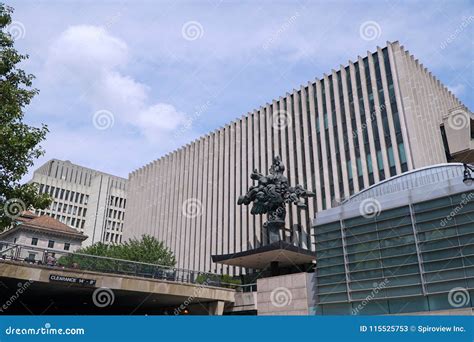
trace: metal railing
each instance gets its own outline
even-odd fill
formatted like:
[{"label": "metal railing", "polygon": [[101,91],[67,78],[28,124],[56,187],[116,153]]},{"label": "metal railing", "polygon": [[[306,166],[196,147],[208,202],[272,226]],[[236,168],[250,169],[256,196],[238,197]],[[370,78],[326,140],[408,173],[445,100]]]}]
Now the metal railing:
[{"label": "metal railing", "polygon": [[[43,248],[36,246],[0,241],[0,260],[8,260],[46,266],[59,269],[75,269],[79,270],[133,276],[171,281],[183,283],[200,284],[204,286],[212,286],[228,288],[246,292],[248,286],[237,283],[231,283],[222,281],[222,276],[218,274],[190,270],[149,263],[131,261],[127,260],[69,252],[50,248]],[[35,254],[35,258],[29,258],[30,254]]]}]

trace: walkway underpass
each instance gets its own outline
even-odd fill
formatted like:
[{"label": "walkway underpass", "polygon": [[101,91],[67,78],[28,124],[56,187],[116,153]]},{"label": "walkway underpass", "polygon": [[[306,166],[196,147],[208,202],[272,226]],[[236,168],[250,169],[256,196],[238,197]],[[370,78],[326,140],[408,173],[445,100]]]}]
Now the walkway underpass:
[{"label": "walkway underpass", "polygon": [[65,268],[56,266],[52,267],[13,260],[0,260],[0,306],[0,314],[21,314],[48,315],[67,314],[122,315],[126,314],[137,315],[147,314],[152,315],[174,314],[218,315],[222,314],[226,305],[232,305],[235,300],[235,289],[195,283],[190,283],[120,274],[107,273]]}]

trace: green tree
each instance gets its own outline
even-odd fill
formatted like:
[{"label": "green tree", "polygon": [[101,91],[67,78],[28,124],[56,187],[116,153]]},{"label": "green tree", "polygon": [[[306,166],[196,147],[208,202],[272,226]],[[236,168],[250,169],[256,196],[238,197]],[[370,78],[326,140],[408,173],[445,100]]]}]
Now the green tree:
[{"label": "green tree", "polygon": [[62,257],[58,260],[59,265],[72,266],[75,262],[79,268],[101,270],[110,270],[119,265],[123,268],[123,263],[118,263],[113,260],[90,258],[81,254],[128,260],[131,261],[147,263],[173,267],[176,263],[175,257],[171,250],[165,246],[163,242],[158,240],[154,237],[148,235],[144,235],[139,239],[133,239],[121,244],[107,245],[102,243],[98,243],[78,250],[73,254]]},{"label": "green tree", "polygon": [[11,16],[13,9],[0,3],[0,231],[11,225],[12,221],[23,211],[31,207],[43,209],[50,204],[50,196],[38,194],[38,190],[36,184],[20,184],[21,179],[32,165],[34,160],[44,154],[44,150],[38,145],[45,137],[48,130],[44,124],[40,129],[23,123],[24,109],[38,92],[32,85],[33,75],[27,73],[18,67],[19,63],[28,58],[28,55],[22,55],[14,47],[14,38],[7,32],[12,20]]}]

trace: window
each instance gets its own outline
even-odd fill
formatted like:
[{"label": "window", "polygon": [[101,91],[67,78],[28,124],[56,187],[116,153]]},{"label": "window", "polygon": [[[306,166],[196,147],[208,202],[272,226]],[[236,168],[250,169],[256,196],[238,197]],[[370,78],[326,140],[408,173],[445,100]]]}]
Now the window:
[{"label": "window", "polygon": [[38,238],[32,238],[31,243],[31,245],[36,246],[38,243]]},{"label": "window", "polygon": [[29,261],[34,261],[36,256],[36,254],[34,253],[29,253],[28,258]]},{"label": "window", "polygon": [[55,241],[51,240],[49,240],[48,243],[48,248],[54,248]]},{"label": "window", "polygon": [[64,246],[64,250],[68,250],[66,251],[70,250],[70,243],[65,243]]}]

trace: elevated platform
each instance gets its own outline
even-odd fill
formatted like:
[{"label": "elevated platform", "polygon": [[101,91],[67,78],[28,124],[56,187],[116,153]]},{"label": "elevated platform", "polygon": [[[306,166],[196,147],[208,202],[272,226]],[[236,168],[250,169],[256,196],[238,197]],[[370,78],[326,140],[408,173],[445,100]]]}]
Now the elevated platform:
[{"label": "elevated platform", "polygon": [[241,252],[221,255],[213,255],[212,258],[213,262],[234,266],[256,269],[263,269],[268,267],[273,263],[277,262],[280,267],[295,266],[309,264],[316,260],[316,256],[315,253],[309,250],[303,249],[284,241],[277,241],[277,242],[253,249]]},{"label": "elevated platform", "polygon": [[[203,284],[194,284],[124,275],[36,265],[14,261],[0,260],[0,281],[3,286],[0,292],[0,300],[3,304],[10,300],[12,304],[3,314],[67,314],[71,315],[82,314],[106,314],[110,315],[127,314],[154,314],[158,315],[167,314],[172,315],[184,305],[189,309],[189,314],[208,315],[222,315],[225,304],[233,304],[235,300],[235,290],[227,288],[210,286]],[[97,301],[108,299],[108,305],[98,306],[93,300],[97,294]],[[23,290],[17,301],[11,299],[18,295],[18,289]]]}]

